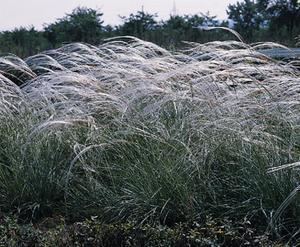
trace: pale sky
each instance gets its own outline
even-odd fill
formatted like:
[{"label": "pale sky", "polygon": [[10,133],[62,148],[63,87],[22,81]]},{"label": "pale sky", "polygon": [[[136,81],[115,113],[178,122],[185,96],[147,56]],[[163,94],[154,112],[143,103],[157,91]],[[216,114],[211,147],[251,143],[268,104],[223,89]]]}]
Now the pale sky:
[{"label": "pale sky", "polygon": [[[66,13],[70,13],[75,8],[79,6],[87,7],[97,9],[104,13],[103,19],[105,23],[114,25],[122,23],[118,15],[127,16],[131,13],[141,10],[143,5],[144,10],[152,14],[156,12],[159,16],[159,20],[168,18],[173,8],[173,4],[174,0],[0,0],[0,31],[14,29],[12,28],[23,26],[28,28],[31,24],[38,29],[42,29],[43,24],[48,24],[53,22],[58,18],[63,17]],[[178,15],[189,14],[205,13],[209,11],[211,15],[217,15],[218,19],[224,19],[227,17],[226,12],[227,6],[231,3],[236,3],[238,0],[175,0],[176,7]]]}]

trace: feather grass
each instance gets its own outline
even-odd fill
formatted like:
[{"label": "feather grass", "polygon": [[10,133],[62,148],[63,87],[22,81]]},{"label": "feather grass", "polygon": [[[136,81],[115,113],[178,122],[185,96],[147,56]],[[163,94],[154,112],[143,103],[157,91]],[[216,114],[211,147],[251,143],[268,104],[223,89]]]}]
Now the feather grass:
[{"label": "feather grass", "polygon": [[[0,110],[1,114],[0,139],[0,210],[19,210],[23,215],[35,218],[59,212],[75,217],[97,215],[105,221],[121,221],[129,219],[140,222],[152,222],[159,221],[163,224],[173,224],[184,221],[204,219],[208,213],[218,217],[226,215],[235,218],[247,217],[258,226],[270,226],[278,232],[278,227],[289,221],[289,225],[281,228],[281,235],[300,223],[298,197],[299,170],[300,146],[300,81],[299,72],[292,66],[275,61],[260,53],[259,48],[281,46],[273,43],[247,45],[236,41],[212,42],[206,44],[186,43],[189,47],[183,51],[172,53],[150,43],[131,37],[119,37],[105,41],[100,47],[75,43],[22,60],[14,57],[5,57],[0,59]],[[13,82],[23,82],[20,87]]]}]

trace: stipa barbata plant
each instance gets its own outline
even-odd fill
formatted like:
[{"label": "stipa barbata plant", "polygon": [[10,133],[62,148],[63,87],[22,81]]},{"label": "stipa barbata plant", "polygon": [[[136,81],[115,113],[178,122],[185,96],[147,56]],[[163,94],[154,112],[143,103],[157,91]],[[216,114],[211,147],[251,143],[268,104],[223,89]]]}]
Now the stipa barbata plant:
[{"label": "stipa barbata plant", "polygon": [[[82,44],[71,44],[13,63],[12,59],[2,58],[1,97],[0,103],[3,122],[0,162],[1,166],[1,206],[5,211],[13,208],[33,213],[33,217],[60,212],[74,217],[97,214],[105,221],[133,220],[139,222],[152,222],[159,221],[164,224],[173,224],[181,221],[200,220],[207,214],[240,218],[245,217],[266,228],[271,221],[278,233],[278,225],[282,225],[281,232],[290,230],[299,223],[299,207],[294,189],[298,186],[299,174],[297,170],[281,170],[275,173],[267,173],[271,169],[298,162],[300,156],[299,107],[299,71],[290,65],[275,61],[259,52],[262,47],[276,47],[271,43],[248,45],[234,41],[209,43],[205,44],[189,43],[187,50],[171,53],[151,43],[128,37],[119,37],[105,42],[98,47]],[[12,80],[23,72],[28,76],[20,76],[23,83],[19,88]],[[287,198],[295,202],[285,206]],[[8,65],[15,70],[6,69]]]}]

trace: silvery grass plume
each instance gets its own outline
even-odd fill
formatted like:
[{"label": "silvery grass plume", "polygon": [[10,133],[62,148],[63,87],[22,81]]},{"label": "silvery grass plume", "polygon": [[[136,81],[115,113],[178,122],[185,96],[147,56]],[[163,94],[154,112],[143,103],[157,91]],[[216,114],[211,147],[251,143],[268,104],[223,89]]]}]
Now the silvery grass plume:
[{"label": "silvery grass plume", "polygon": [[133,220],[139,222],[159,222],[163,224],[172,224],[184,221],[203,220],[208,213],[220,217],[246,218],[259,226],[263,226],[279,234],[295,233],[300,222],[299,196],[295,191],[299,182],[298,166],[300,155],[300,82],[299,71],[290,65],[275,61],[259,52],[260,48],[279,46],[272,43],[248,45],[237,41],[213,42],[205,44],[187,43],[188,48],[182,51],[170,52],[154,44],[131,37],[117,37],[106,41],[98,47],[85,44],[74,43],[30,57],[24,60],[14,57],[2,57],[0,61],[0,109],[1,113],[0,166],[0,210],[18,210],[21,216],[35,218],[60,213],[75,217],[97,215],[105,221]]}]

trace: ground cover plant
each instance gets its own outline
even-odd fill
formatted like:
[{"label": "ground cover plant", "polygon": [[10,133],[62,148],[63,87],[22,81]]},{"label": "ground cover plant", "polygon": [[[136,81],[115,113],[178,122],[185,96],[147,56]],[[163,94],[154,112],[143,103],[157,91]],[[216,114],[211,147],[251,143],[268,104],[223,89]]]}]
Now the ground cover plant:
[{"label": "ground cover plant", "polygon": [[61,215],[72,222],[96,216],[99,221],[106,223],[119,223],[134,222],[138,225],[151,224],[171,227],[180,224],[205,224],[208,217],[248,223],[260,232],[266,232],[275,239],[283,239],[292,243],[298,242],[300,227],[299,181],[300,139],[300,83],[299,70],[291,65],[275,61],[259,52],[260,48],[281,46],[271,43],[248,45],[238,41],[212,42],[206,44],[188,43],[182,52],[170,52],[155,45],[132,37],[121,37],[108,40],[98,47],[85,44],[74,43],[30,57],[24,60],[12,55],[2,56],[0,61],[0,210],[5,214],[12,213],[18,216],[19,220],[35,222],[46,217]]}]

